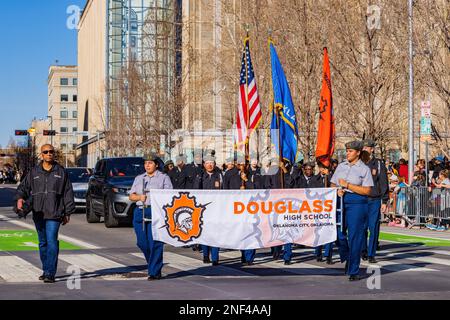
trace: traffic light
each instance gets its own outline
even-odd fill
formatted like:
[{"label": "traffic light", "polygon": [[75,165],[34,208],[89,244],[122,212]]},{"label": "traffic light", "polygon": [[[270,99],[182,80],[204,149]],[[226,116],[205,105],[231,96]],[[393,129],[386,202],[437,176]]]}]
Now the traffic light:
[{"label": "traffic light", "polygon": [[56,131],[54,130],[44,130],[43,133],[44,136],[54,136],[56,135]]},{"label": "traffic light", "polygon": [[28,131],[26,130],[15,130],[15,135],[18,136],[26,136],[28,135]]}]

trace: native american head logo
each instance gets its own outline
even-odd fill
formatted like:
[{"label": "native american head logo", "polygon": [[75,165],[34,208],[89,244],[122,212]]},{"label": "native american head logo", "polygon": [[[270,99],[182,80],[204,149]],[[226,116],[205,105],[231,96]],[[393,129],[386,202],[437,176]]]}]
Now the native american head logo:
[{"label": "native american head logo", "polygon": [[191,241],[194,239],[199,237],[202,231],[203,222],[202,215],[207,205],[198,205],[194,196],[189,198],[189,192],[180,192],[178,197],[173,197],[171,205],[165,205],[163,208],[166,214],[165,220],[166,224],[165,226],[170,236],[182,242],[186,243]]}]

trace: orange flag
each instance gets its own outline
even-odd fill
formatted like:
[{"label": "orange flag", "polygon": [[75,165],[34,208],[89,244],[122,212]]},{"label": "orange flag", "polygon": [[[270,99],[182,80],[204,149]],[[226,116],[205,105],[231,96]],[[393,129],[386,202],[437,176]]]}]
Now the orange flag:
[{"label": "orange flag", "polygon": [[324,51],[323,78],[319,106],[320,115],[318,127],[316,154],[315,152],[316,159],[329,168],[331,158],[333,154],[335,145],[335,128],[333,108],[331,84],[331,78],[328,53],[325,46]]}]

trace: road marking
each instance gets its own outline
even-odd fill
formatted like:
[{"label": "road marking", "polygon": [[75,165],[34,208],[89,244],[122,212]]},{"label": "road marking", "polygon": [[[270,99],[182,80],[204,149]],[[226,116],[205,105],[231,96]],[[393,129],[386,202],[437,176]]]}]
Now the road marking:
[{"label": "road marking", "polygon": [[[239,270],[221,265],[212,267],[211,264],[204,264],[203,261],[186,256],[166,251],[164,254],[164,262],[167,263],[171,267],[183,271],[187,271],[196,275],[207,276],[205,277],[211,276],[212,272],[214,274],[218,272],[226,274],[223,276],[229,276],[234,278],[239,277],[254,277],[255,275],[250,273]],[[140,258],[145,259],[142,253],[131,253],[132,255]],[[218,276],[212,276],[215,278]]]},{"label": "road marking", "polygon": [[361,261],[361,265],[368,267],[381,267],[387,270],[397,272],[422,272],[439,271],[437,270],[424,267],[419,267],[414,265],[392,261],[382,261],[378,260],[378,263],[374,264],[371,264],[367,262],[363,261]]},{"label": "road marking", "polygon": [[[406,237],[411,236],[409,237],[414,237],[423,238],[424,241],[425,240],[430,239],[444,241],[449,241],[449,239],[447,238],[439,238],[431,237],[426,235],[410,233],[402,233],[386,231],[381,230],[381,232],[385,233],[386,234],[391,234],[398,235]],[[411,239],[406,239],[409,240],[418,241],[422,240],[423,239],[410,238]],[[386,241],[382,239],[381,241]]]},{"label": "road marking", "polygon": [[42,273],[42,271],[30,263],[21,258],[14,256],[0,256],[0,278],[4,279],[7,282],[39,282],[38,278]]},{"label": "road marking", "polygon": [[59,256],[60,259],[71,265],[74,265],[87,272],[96,273],[99,271],[103,271],[109,269],[126,268],[126,266],[111,260],[95,254],[77,254],[69,255],[65,254]]},{"label": "road marking", "polygon": [[[60,234],[58,236],[59,239],[70,243],[77,246],[87,249],[96,250],[96,249],[100,249],[102,248],[81,240]],[[15,225],[32,230],[35,230],[35,226],[21,221],[14,220],[3,215],[0,215],[0,219],[1,219]]]},{"label": "road marking", "polygon": [[385,255],[384,257],[399,257],[420,262],[450,266],[450,260],[443,259],[439,258],[424,256],[419,255],[427,252],[420,252],[420,254],[416,254],[406,253],[397,252],[395,253],[390,253]]}]

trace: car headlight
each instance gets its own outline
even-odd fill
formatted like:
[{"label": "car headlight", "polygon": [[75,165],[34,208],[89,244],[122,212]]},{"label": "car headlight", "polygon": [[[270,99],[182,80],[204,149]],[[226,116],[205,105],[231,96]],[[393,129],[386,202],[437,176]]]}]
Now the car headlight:
[{"label": "car headlight", "polygon": [[129,195],[129,192],[130,190],[126,188],[112,188],[112,191],[115,193],[124,194]]},{"label": "car headlight", "polygon": [[86,197],[86,193],[88,192],[84,191],[74,191],[74,197],[80,199],[85,199]]}]

